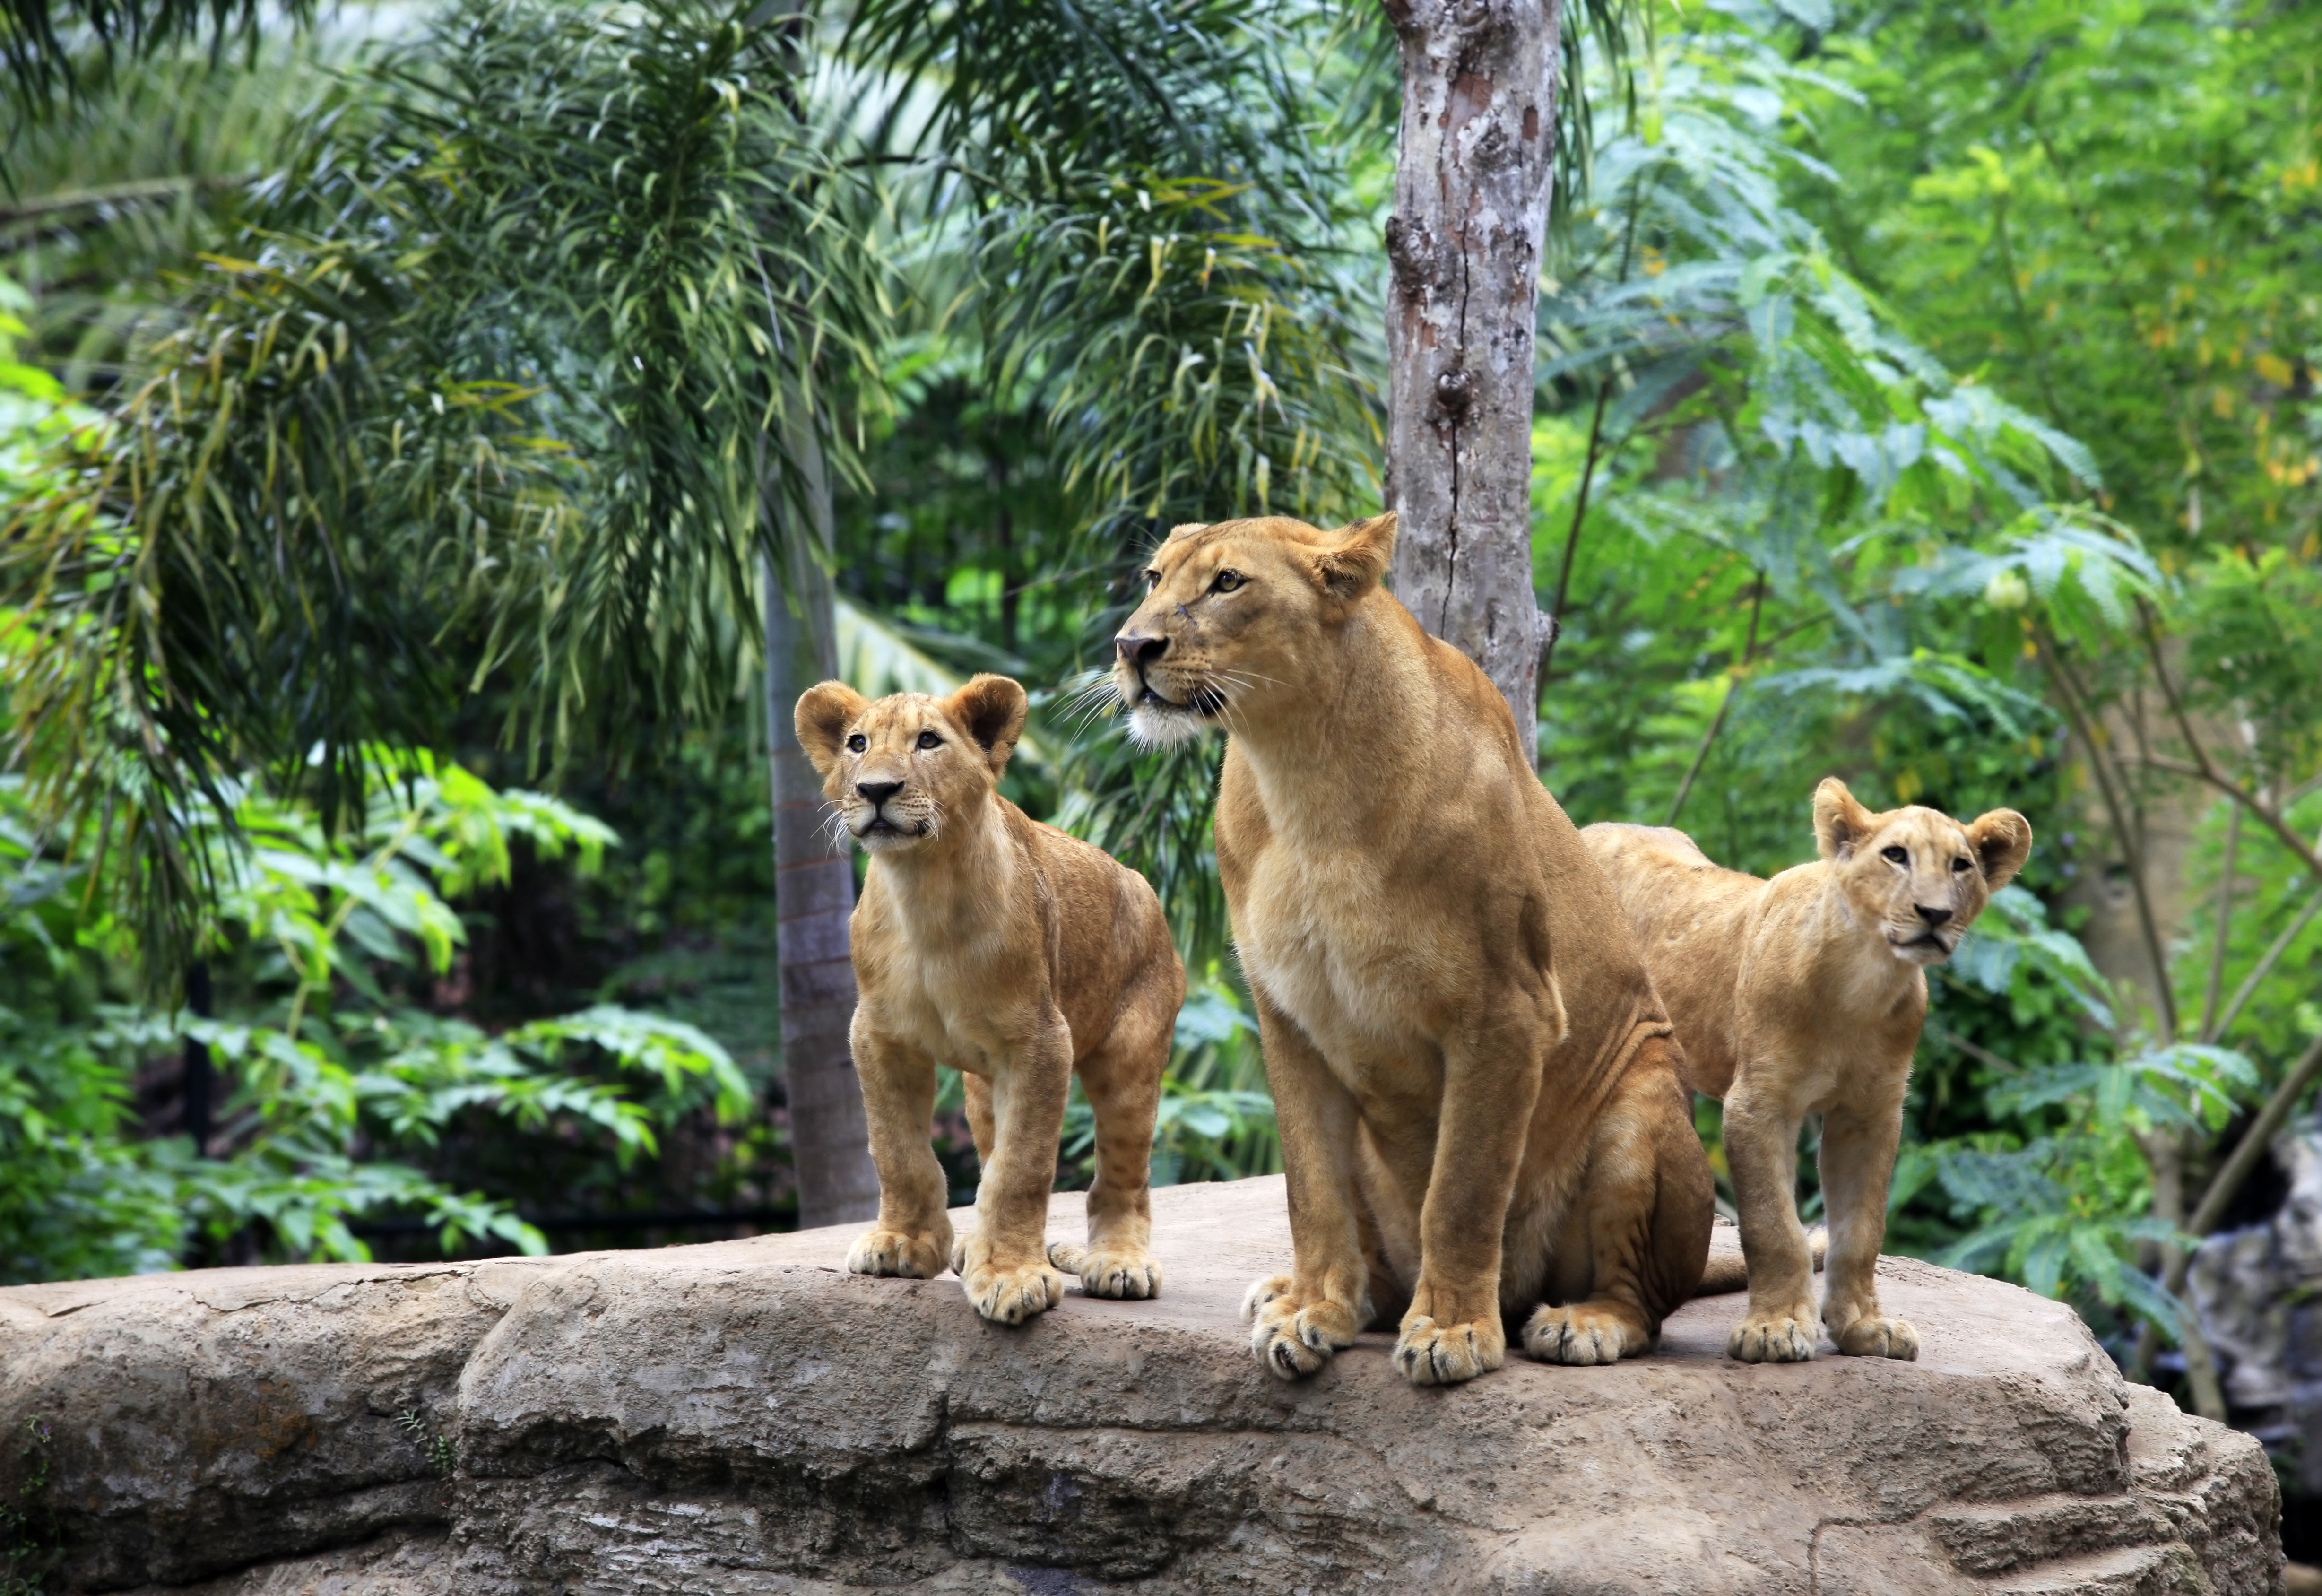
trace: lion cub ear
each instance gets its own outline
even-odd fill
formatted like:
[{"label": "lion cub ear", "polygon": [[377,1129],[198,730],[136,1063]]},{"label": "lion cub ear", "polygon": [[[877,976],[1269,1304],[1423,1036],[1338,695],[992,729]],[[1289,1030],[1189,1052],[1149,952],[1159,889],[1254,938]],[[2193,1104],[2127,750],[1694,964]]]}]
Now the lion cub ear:
[{"label": "lion cub ear", "polygon": [[1378,516],[1356,521],[1339,530],[1337,545],[1322,552],[1314,563],[1318,579],[1326,595],[1344,605],[1353,605],[1381,582],[1391,564],[1397,532],[1397,514],[1392,509]]},{"label": "lion cub ear", "polygon": [[946,714],[977,743],[995,777],[1003,771],[1024,729],[1028,707],[1027,693],[1018,682],[1003,676],[983,673],[973,678],[944,702]]},{"label": "lion cub ear", "polygon": [[1842,861],[1851,857],[1853,850],[1872,829],[1875,817],[1855,800],[1846,784],[1834,776],[1819,783],[1813,800],[1813,819],[1819,853],[1825,860]]},{"label": "lion cub ear", "polygon": [[793,711],[796,738],[818,773],[827,775],[837,762],[846,729],[869,707],[869,702],[845,683],[834,680],[820,683],[801,695]]},{"label": "lion cub ear", "polygon": [[1976,819],[1967,829],[1970,844],[1978,855],[1989,889],[1995,892],[2013,879],[2027,861],[2034,837],[2027,820],[2016,811],[2001,809],[1988,812]]}]

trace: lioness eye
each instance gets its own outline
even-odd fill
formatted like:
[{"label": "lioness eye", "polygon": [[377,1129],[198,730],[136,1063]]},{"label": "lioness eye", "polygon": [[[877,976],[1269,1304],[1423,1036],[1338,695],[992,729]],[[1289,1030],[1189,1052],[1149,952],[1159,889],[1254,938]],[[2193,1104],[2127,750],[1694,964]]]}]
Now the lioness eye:
[{"label": "lioness eye", "polygon": [[846,741],[846,748],[851,751],[859,753],[867,749],[867,738],[864,734],[858,733],[849,737]]},{"label": "lioness eye", "polygon": [[1963,857],[1956,857],[1952,862],[1952,867],[1954,873],[1961,873],[1970,869],[1970,861]]},{"label": "lioness eye", "polygon": [[920,750],[931,749],[942,746],[942,739],[931,730],[924,730],[919,736],[917,746]]},{"label": "lioness eye", "polygon": [[1245,585],[1247,579],[1243,574],[1230,569],[1223,569],[1217,573],[1211,584],[1211,591],[1217,592],[1231,592]]},{"label": "lioness eye", "polygon": [[1906,848],[1899,846],[1894,846],[1882,849],[1882,857],[1889,861],[1899,865],[1907,864],[1909,856]]},{"label": "lioness eye", "polygon": [[1148,569],[1142,573],[1147,586],[1148,592],[1157,587],[1161,580],[1161,574],[1156,569]]}]

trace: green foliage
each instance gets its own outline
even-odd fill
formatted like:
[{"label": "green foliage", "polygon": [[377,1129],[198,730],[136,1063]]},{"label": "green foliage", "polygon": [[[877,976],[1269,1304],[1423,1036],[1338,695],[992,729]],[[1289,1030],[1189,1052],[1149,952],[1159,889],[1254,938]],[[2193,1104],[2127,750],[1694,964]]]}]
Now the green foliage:
[{"label": "green foliage", "polygon": [[[40,849],[18,781],[0,787],[0,852],[13,884],[0,938],[15,1007],[0,1014],[8,1045],[0,1054],[0,1269],[12,1280],[169,1268],[190,1238],[217,1249],[250,1234],[275,1257],[368,1258],[349,1223],[386,1212],[420,1215],[447,1252],[488,1236],[534,1252],[546,1244],[506,1200],[453,1189],[394,1154],[425,1156],[448,1129],[481,1115],[503,1119],[522,1134],[589,1137],[621,1163],[654,1149],[656,1129],[705,1105],[729,1120],[749,1108],[750,1091],[724,1050],[691,1025],[607,1005],[490,1033],[414,1004],[409,989],[445,971],[467,932],[443,897],[506,880],[512,837],[546,853],[574,850],[586,868],[612,839],[602,826],[538,793],[498,793],[464,772],[422,756],[393,761],[373,751],[383,768],[362,832],[327,837],[312,815],[245,788],[230,831],[220,818],[195,818],[187,834],[207,850],[220,892],[206,955],[221,964],[231,1014],[215,1019],[113,1001],[135,941],[123,923],[94,912],[85,872],[56,867]],[[142,1061],[193,1042],[206,1049],[227,1089],[207,1158],[183,1141],[135,1141],[127,1122],[130,1081]]]}]

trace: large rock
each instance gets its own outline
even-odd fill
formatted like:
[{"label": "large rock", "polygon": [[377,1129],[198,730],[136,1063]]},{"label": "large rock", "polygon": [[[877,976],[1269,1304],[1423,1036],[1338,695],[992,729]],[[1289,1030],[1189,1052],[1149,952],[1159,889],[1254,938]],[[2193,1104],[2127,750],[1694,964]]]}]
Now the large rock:
[{"label": "large rock", "polygon": [[2224,1390],[2233,1407],[2251,1414],[2253,1430],[2297,1468],[2299,1491],[2307,1497],[2322,1496],[2322,1125],[2310,1122],[2275,1139],[2269,1155],[2287,1187],[2280,1208],[2264,1222],[2208,1237],[2195,1254],[2187,1285],[2201,1324],[2225,1367]]},{"label": "large rock", "polygon": [[[1740,1298],[1697,1301],[1671,1320],[1659,1354],[1603,1370],[1511,1365],[1461,1389],[1414,1390],[1389,1368],[1389,1337],[1370,1335],[1313,1382],[1284,1386],[1255,1365],[1235,1312],[1248,1281],[1288,1262],[1283,1191],[1278,1179],[1156,1193],[1156,1238],[1167,1290],[1148,1304],[1070,1299],[1019,1330],[978,1322],[954,1280],[914,1283],[846,1276],[843,1231],[690,1247],[462,1266],[224,1270],[0,1291],[0,1424],[47,1419],[67,1590],[197,1585],[218,1595],[896,1590],[917,1592],[1480,1591],[1510,1592],[2273,1592],[2281,1583],[2275,1480],[2254,1442],[2125,1383],[2070,1310],[2013,1287],[1904,1260],[1881,1261],[1884,1299],[1921,1330],[1917,1363],[1826,1357],[1805,1366],[1741,1366],[1722,1355]],[[1057,1197],[1052,1234],[1077,1233],[1079,1199]]]}]

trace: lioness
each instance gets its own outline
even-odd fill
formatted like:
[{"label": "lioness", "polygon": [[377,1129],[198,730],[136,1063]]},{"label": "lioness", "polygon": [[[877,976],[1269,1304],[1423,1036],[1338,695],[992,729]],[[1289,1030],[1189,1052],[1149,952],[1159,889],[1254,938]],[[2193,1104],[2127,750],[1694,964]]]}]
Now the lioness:
[{"label": "lioness", "polygon": [[1812,811],[1820,858],[1765,880],[1715,867],[1682,831],[1601,823],[1580,834],[1615,887],[1677,1027],[1687,1084],[1724,1103],[1723,1136],[1735,1188],[1751,1303],[1729,1341],[1728,1354],[1747,1362],[1809,1360],[1817,1341],[1808,1242],[1796,1212],[1797,1133],[1806,1114],[1823,1114],[1820,1166],[1830,1236],[1823,1321],[1841,1353],[1915,1359],[1919,1339],[1909,1323],[1881,1314],[1874,1278],[1910,1066],[1927,1006],[1926,966],[1946,959],[1993,893],[2021,869],[2033,843],[2029,822],[2013,810],[1992,810],[1967,825],[1919,805],[1871,814],[1833,777],[1818,785]]},{"label": "lioness", "polygon": [[[848,1252],[850,1272],[932,1279],[950,1262],[983,1317],[1014,1325],[1061,1301],[1065,1269],[1092,1296],[1145,1298],[1159,1292],[1162,1269],[1149,1253],[1148,1162],[1163,1070],[1186,984],[1157,896],[1144,878],[1091,845],[1030,819],[995,790],[1025,723],[1027,695],[1014,680],[979,674],[947,699],[904,693],[871,702],[838,681],[812,687],[795,707],[796,736],[825,781],[824,794],[870,858],[864,893],[851,917],[852,959],[861,994],[850,1032],[882,1190],[879,1219]],[[1088,1247],[1042,1246],[1070,1078],[1076,1069],[1095,1114],[1097,1174],[1088,1198]],[[982,1165],[977,1229],[955,1251],[944,1175],[929,1142],[937,1063],[964,1072],[968,1119]]]},{"label": "lioness", "polygon": [[1229,733],[1215,821],[1216,850],[1237,946],[1251,983],[1286,1169],[1294,1272],[1257,1283],[1246,1304],[1257,1359],[1283,1379],[1312,1375],[1371,1323],[1401,1321],[1394,1365],[1419,1385],[1463,1381],[1502,1364],[1511,1324],[1536,1358],[1604,1364],[1654,1345],[1662,1318],[1691,1294],[1706,1258],[1714,1189],[1676,1069],[1669,1029],[1609,887],[1530,766],[1504,699],[1458,650],[1430,636],[1380,583],[1394,542],[1392,513],[1332,532],[1275,517],[1178,527],[1152,557],[1149,594],[1118,636],[1115,683],[1141,740],[1169,743],[1219,726]]}]

